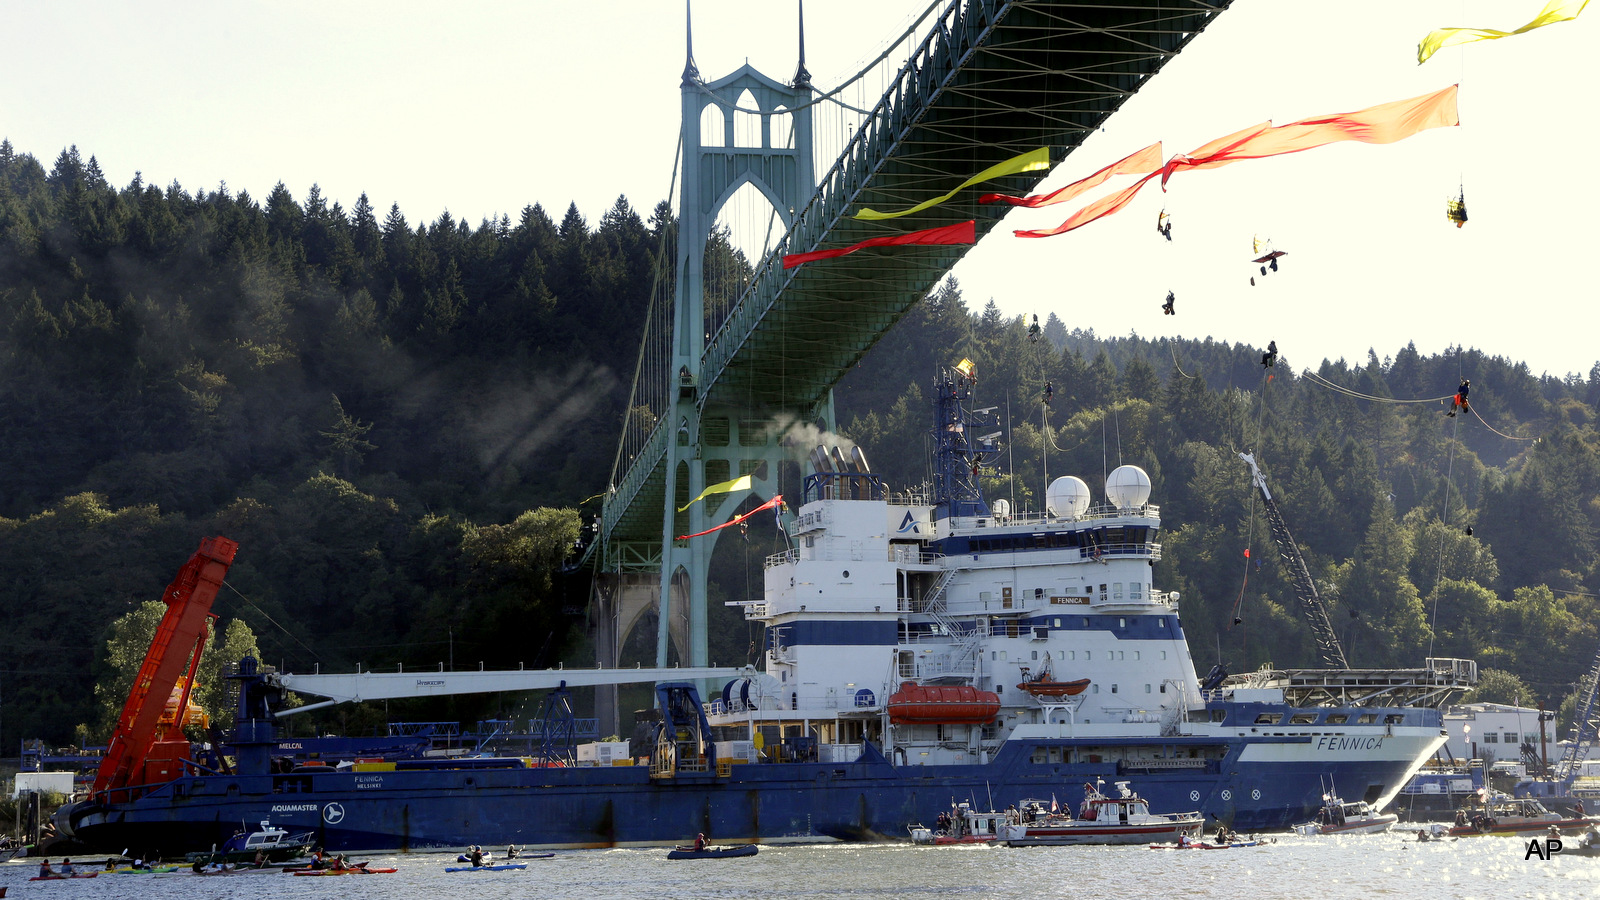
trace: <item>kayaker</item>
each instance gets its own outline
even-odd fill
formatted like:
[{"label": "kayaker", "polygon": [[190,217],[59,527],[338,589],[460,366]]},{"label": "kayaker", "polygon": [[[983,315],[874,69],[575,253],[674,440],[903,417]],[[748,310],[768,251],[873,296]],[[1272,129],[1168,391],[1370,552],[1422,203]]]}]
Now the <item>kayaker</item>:
[{"label": "kayaker", "polygon": [[483,861],[482,851],[478,846],[474,845],[469,856],[469,860],[473,868],[482,867]]},{"label": "kayaker", "polygon": [[42,878],[53,877],[56,873],[52,868],[48,858],[44,858],[40,863],[38,873],[38,877]]},{"label": "kayaker", "polygon": [[263,868],[268,860],[264,850],[258,850],[254,862],[255,868]]},{"label": "kayaker", "polygon": [[513,843],[507,847],[506,858],[509,859],[514,859],[518,857],[519,853],[518,848]]},{"label": "kayaker", "polygon": [[694,851],[705,851],[707,842],[705,836],[703,833],[699,833],[694,843]]},{"label": "kayaker", "polygon": [[65,858],[59,869],[59,874],[66,876],[70,876],[75,874],[75,868],[72,863],[70,858]]}]

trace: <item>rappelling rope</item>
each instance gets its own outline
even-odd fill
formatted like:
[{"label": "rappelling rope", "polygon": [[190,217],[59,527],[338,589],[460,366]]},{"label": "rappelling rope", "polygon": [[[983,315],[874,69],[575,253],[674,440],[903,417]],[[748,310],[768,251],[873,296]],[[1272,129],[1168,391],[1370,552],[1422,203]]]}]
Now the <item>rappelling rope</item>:
[{"label": "rappelling rope", "polygon": [[1175,346],[1174,342],[1169,339],[1167,342],[1173,358],[1174,366],[1180,375],[1187,378],[1194,378],[1198,376],[1188,374],[1183,371],[1176,355]]},{"label": "rappelling rope", "polygon": [[1450,495],[1453,488],[1453,460],[1459,426],[1459,419],[1452,422],[1452,433],[1449,445],[1447,469],[1447,480],[1444,491],[1443,509],[1440,522],[1444,526],[1441,530],[1430,626],[1430,633],[1428,657],[1432,657],[1436,629],[1438,604],[1444,559],[1445,543],[1448,532],[1449,518]]},{"label": "rappelling rope", "polygon": [[1536,438],[1528,438],[1518,437],[1503,433],[1489,425],[1479,414],[1475,408],[1468,404],[1467,408],[1485,427],[1499,436],[1512,440],[1528,442],[1539,440]]},{"label": "rappelling rope", "polygon": [[[1249,492],[1251,497],[1249,521],[1246,534],[1246,546],[1244,552],[1244,574],[1240,591],[1233,608],[1232,615],[1233,620],[1241,620],[1242,603],[1245,597],[1248,586],[1257,502],[1257,490],[1252,486]],[[1271,372],[1269,368],[1264,372],[1260,395],[1260,403],[1254,441],[1251,446],[1253,451],[1259,450],[1259,445],[1266,404],[1266,391],[1271,379]],[[1230,622],[1228,628],[1232,629],[1234,623]]]},{"label": "rappelling rope", "polygon": [[1351,397],[1378,402],[1397,404],[1407,404],[1436,403],[1451,399],[1455,394],[1445,395],[1441,397],[1416,399],[1402,399],[1365,394],[1343,386],[1329,380],[1309,369],[1305,369],[1303,375],[1319,385]]}]

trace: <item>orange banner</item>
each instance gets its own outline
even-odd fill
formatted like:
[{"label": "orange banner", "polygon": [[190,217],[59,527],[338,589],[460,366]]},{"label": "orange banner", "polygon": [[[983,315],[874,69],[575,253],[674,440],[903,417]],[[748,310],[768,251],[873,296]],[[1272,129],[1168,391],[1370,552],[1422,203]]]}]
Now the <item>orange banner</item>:
[{"label": "orange banner", "polygon": [[1258,124],[1211,141],[1191,153],[1175,155],[1159,172],[1153,172],[1124,190],[1091,203],[1054,228],[1014,231],[1015,236],[1033,238],[1053,236],[1067,232],[1124,209],[1144,185],[1160,173],[1163,186],[1173,173],[1184,170],[1218,168],[1235,162],[1300,152],[1336,142],[1353,141],[1376,144],[1397,142],[1431,128],[1458,125],[1457,98],[1458,86],[1453,85],[1435,93],[1379,105],[1355,112],[1320,116],[1272,128],[1269,123]]},{"label": "orange banner", "polygon": [[982,194],[979,203],[1005,203],[1013,206],[1036,208],[1065,202],[1119,174],[1145,174],[1156,171],[1162,164],[1162,146],[1159,141],[1085,177],[1049,194],[1021,197],[992,193]]}]

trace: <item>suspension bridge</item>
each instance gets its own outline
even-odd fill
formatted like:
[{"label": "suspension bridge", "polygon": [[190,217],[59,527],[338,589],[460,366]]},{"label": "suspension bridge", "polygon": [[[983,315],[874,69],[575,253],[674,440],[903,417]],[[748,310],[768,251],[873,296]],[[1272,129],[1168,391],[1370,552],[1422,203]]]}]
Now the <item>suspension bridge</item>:
[{"label": "suspension bridge", "polygon": [[[706,81],[693,61],[692,16],[686,24],[686,62],[681,84],[683,127],[675,178],[677,230],[660,248],[657,281],[607,493],[582,562],[596,572],[592,609],[600,666],[616,666],[619,646],[647,610],[658,609],[657,665],[667,664],[671,647],[685,666],[707,665],[706,573],[717,535],[679,539],[723,522],[751,501],[798,489],[810,446],[836,429],[831,388],[899,318],[938,283],[970,246],[901,247],[784,269],[784,255],[847,246],[865,239],[975,220],[979,239],[998,223],[1005,209],[978,205],[976,189],[914,214],[882,222],[851,218],[861,208],[898,211],[940,196],[982,170],[1030,150],[1048,146],[1051,166],[1060,163],[1227,8],[1232,0],[938,0],[878,59],[882,88],[876,103],[852,105],[874,65],[831,92],[816,88],[806,67],[803,6],[797,24],[797,68],[780,82],[746,65],[726,76]],[[1048,173],[1039,170],[986,182],[981,190],[1027,193]],[[751,486],[689,503],[707,487],[747,475]],[[754,198],[758,222],[732,222],[726,213]],[[735,247],[740,228],[759,235]],[[832,163],[818,177],[818,159]]]}]

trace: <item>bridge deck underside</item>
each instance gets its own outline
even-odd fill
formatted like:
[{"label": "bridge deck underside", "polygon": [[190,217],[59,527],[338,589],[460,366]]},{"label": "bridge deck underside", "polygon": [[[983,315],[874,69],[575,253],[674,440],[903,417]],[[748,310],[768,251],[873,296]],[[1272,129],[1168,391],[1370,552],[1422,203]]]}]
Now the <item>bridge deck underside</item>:
[{"label": "bridge deck underside", "polygon": [[[849,218],[864,207],[886,212],[907,208],[944,193],[985,168],[1042,145],[1051,147],[1052,164],[1063,160],[1228,3],[1122,0],[1096,3],[1042,2],[1011,4],[971,47],[959,35],[948,39],[955,67],[926,74],[927,92],[892,92],[875,120],[877,160],[855,154],[865,175],[854,189],[833,193],[820,235],[811,242],[792,234],[788,253],[847,246],[866,239],[975,220],[979,238],[992,229],[1010,207],[976,202],[983,192],[1028,193],[1047,173],[1030,173],[985,183],[921,213],[881,222]],[[705,373],[711,399],[790,406],[816,402],[918,300],[971,248],[964,245],[875,249],[783,270],[779,259],[759,276],[780,279],[781,287],[752,328],[717,335],[717,342],[737,340],[738,346],[721,369]],[[740,303],[760,302],[762,291],[755,284]]]},{"label": "bridge deck underside", "polygon": [[[890,89],[773,254],[757,269],[753,282],[708,345],[699,378],[701,401],[768,411],[810,409],[971,247],[904,245],[783,269],[781,255],[847,246],[862,240],[974,220],[980,240],[1010,207],[977,203],[982,192],[1029,193],[1047,173],[1037,172],[989,181],[921,213],[878,222],[850,218],[864,206],[884,212],[907,208],[943,194],[987,167],[1041,146],[1050,146],[1052,165],[1063,160],[1217,15],[1232,0],[1099,0],[1095,3],[974,1],[945,14],[943,27]],[[642,546],[661,540],[664,422],[607,506],[608,540]]]}]

